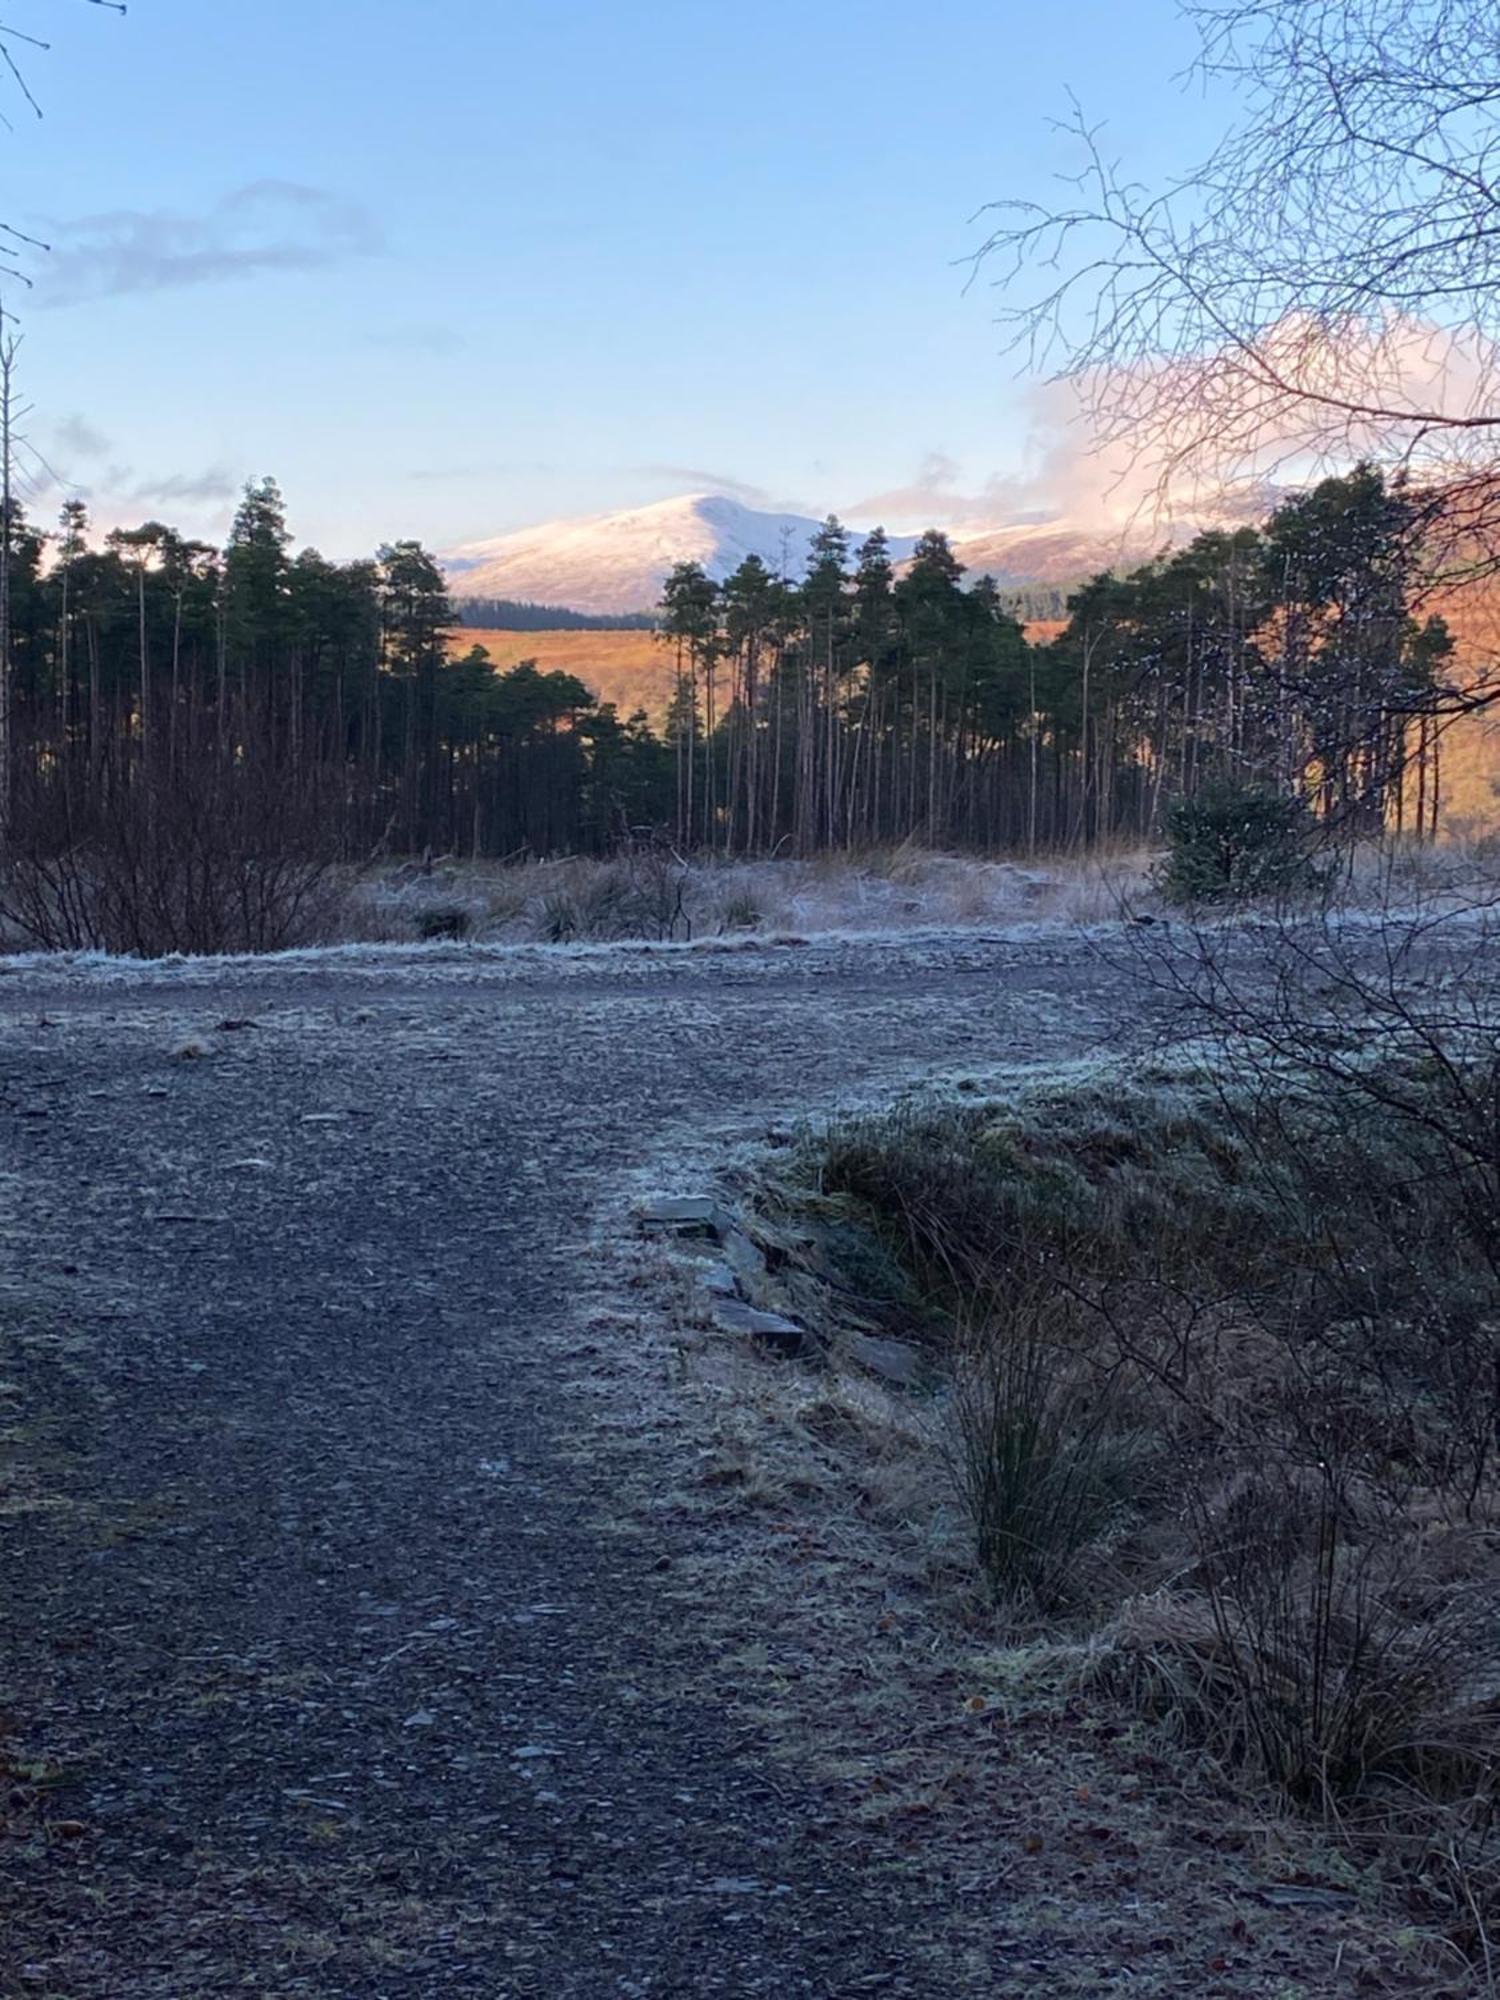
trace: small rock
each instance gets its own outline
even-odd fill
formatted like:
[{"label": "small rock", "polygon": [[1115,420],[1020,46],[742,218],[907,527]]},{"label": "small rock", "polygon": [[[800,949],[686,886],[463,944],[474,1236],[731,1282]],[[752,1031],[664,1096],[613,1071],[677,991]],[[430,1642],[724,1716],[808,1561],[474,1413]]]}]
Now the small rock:
[{"label": "small rock", "polygon": [[1344,1910],[1353,1906],[1356,1899],[1352,1892],[1339,1889],[1297,1884],[1273,1884],[1259,1887],[1251,1891],[1258,1899],[1274,1908],[1304,1908],[1324,1910]]},{"label": "small rock", "polygon": [[850,1358],[860,1366],[893,1384],[908,1389],[918,1386],[924,1373],[924,1362],[920,1350],[904,1342],[853,1333],[845,1338],[844,1347]]},{"label": "small rock", "polygon": [[744,1231],[731,1224],[721,1234],[721,1246],[725,1259],[741,1284],[751,1287],[765,1276],[766,1266],[764,1257],[752,1240]]},{"label": "small rock", "polygon": [[797,1357],[804,1353],[808,1344],[807,1331],[797,1323],[778,1314],[764,1311],[737,1300],[724,1299],[715,1304],[714,1323],[723,1331],[746,1334],[764,1342],[777,1352],[789,1357]]},{"label": "small rock", "polygon": [[733,1298],[738,1295],[739,1285],[735,1273],[726,1263],[717,1262],[707,1266],[701,1274],[701,1282],[706,1290],[719,1298]]},{"label": "small rock", "polygon": [[717,1237],[728,1223],[719,1205],[710,1197],[658,1197],[641,1205],[640,1218],[644,1226],[666,1228],[682,1234],[702,1234]]}]

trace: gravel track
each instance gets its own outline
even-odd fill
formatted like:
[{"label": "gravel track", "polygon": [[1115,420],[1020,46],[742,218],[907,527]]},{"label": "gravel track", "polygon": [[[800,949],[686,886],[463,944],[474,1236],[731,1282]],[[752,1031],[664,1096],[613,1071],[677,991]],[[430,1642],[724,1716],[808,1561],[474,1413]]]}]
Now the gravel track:
[{"label": "gravel track", "polygon": [[0,1691],[25,1756],[54,1759],[57,1781],[22,1797],[0,1855],[5,1934],[0,1993],[72,2000],[190,2000],[197,1995],[932,1995],[991,1990],[953,1945],[943,1900],[898,1870],[855,1865],[818,1800],[737,1725],[701,1633],[659,1613],[657,1581],[687,1549],[619,1532],[623,1505],[599,1419],[579,1301],[643,1171],[674,1192],[701,1187],[705,1162],[758,1139],[769,1123],[898,1089],[927,1075],[1118,1047],[1106,991],[1119,977],[1056,933],[687,952],[382,954],[130,970],[20,964],[0,978],[0,1405],[6,1629]]}]

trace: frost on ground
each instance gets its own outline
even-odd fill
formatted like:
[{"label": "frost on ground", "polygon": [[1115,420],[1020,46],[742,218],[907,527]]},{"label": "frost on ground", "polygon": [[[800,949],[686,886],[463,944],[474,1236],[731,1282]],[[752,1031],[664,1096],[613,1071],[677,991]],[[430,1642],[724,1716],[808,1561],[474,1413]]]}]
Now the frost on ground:
[{"label": "frost on ground", "polygon": [[1022,862],[935,853],[909,847],[857,856],[832,855],[812,860],[683,860],[661,848],[612,860],[575,859],[505,866],[442,861],[427,869],[413,863],[359,884],[345,914],[352,937],[398,939],[450,927],[482,940],[506,942],[596,941],[636,937],[673,941],[743,935],[859,933],[1105,919],[1149,893],[1149,856]]},{"label": "frost on ground", "polygon": [[[680,1262],[631,1230],[641,1195],[702,1193],[728,1163],[744,1176],[798,1128],[937,1080],[961,1098],[1015,1066],[1088,1062],[1151,1041],[1158,1023],[1116,949],[1122,928],[1024,922],[775,943],[367,946],[240,962],[11,961],[0,983],[0,1374],[17,1392],[0,1425],[20,1509],[6,1580],[12,1631],[0,1704],[20,1728],[16,1762],[58,1775],[23,1787],[21,1837],[0,1846],[17,1960],[69,2000],[193,2000],[236,1983],[281,1992],[597,1996],[627,1990],[763,1994],[1275,1996],[1410,1991],[1406,1948],[1360,1881],[1343,1890],[1304,1831],[1252,1814],[1209,1767],[1172,1761],[1090,1690],[1058,1697],[978,1663],[993,1647],[925,1417],[858,1373],[791,1371],[713,1325]],[[1275,1908],[1267,1893],[1302,1883],[1329,1900]]]},{"label": "frost on ground", "polygon": [[[23,1511],[7,1518],[8,1643],[0,1707],[17,1726],[18,1828],[0,1843],[8,1947],[38,1988],[83,2000],[187,2000],[237,1984],[290,1992],[603,1995],[618,1990],[622,1964],[663,1992],[941,1995],[988,1989],[991,1877],[955,1895],[768,1751],[758,1681],[723,1663],[772,1629],[771,1603],[746,1596],[737,1633],[683,1613],[712,1589],[694,1514],[654,1514],[653,1495],[691,1485],[719,1441],[685,1406],[659,1430],[633,1418],[672,1381],[678,1332],[639,1307],[613,1203],[648,1163],[659,1188],[818,1106],[885,1096],[918,1070],[959,1067],[993,1047],[1044,1054],[1091,1046],[1103,1032],[1094,970],[1074,940],[1005,942],[972,930],[946,938],[728,950],[373,949],[240,964],[15,966],[0,981],[0,1170],[15,1198],[0,1213],[0,1374],[18,1390],[15,1410],[0,1405],[0,1470]],[[790,1602],[773,1649],[785,1665],[817,1642],[798,1638]],[[563,1752],[542,1780],[523,1747]]]},{"label": "frost on ground", "polygon": [[[296,947],[260,954],[254,962],[291,979],[328,971],[436,979],[562,976],[566,968],[602,980],[635,976],[633,952],[681,956],[679,976],[692,977],[692,961],[703,954],[745,954],[745,976],[758,976],[770,963],[762,954],[814,948],[808,963],[843,970],[840,949],[898,940],[914,953],[930,945],[939,964],[962,938],[1044,945],[1138,924],[1178,923],[1184,914],[1164,906],[1158,886],[1160,857],[1144,850],[1086,856],[991,859],[906,847],[811,859],[685,859],[656,846],[608,859],[573,858],[500,864],[437,860],[347,871],[320,902],[317,926]],[[1397,907],[1443,913],[1493,904],[1500,886],[1494,843],[1452,841],[1439,846],[1394,841],[1355,850],[1330,874],[1329,905],[1344,920],[1379,924]],[[135,981],[153,964],[180,980],[210,980],[250,960],[170,957],[141,961],[100,951],[38,952],[0,930],[0,976],[46,968],[50,976]],[[1253,907],[1237,912],[1203,912],[1214,921],[1258,921]]]},{"label": "frost on ground", "polygon": [[[1464,1991],[1447,1980],[1434,1941],[1409,1932],[1319,1833],[1243,1795],[1208,1758],[1172,1750],[1088,1671],[1087,1649],[1023,1643],[1007,1653],[974,1573],[969,1532],[946,1471],[943,1403],[893,1392],[856,1366],[790,1364],[717,1328],[693,1252],[649,1240],[622,1254],[623,1206],[585,1307],[586,1342],[578,1388],[592,1399],[622,1475],[622,1534],[657,1549],[687,1539],[659,1586],[669,1616],[704,1628],[713,1652],[712,1682],[740,1720],[763,1735],[790,1786],[817,1788],[829,1839],[948,1898],[958,1994],[1095,1998],[1104,1994],[1274,1996]],[[728,1187],[747,1195],[754,1166],[743,1155]]]},{"label": "frost on ground", "polygon": [[924,974],[973,972],[1018,955],[1031,965],[1076,961],[1079,950],[1113,926],[1070,926],[1038,921],[985,928],[913,928],[895,932],[717,936],[691,942],[529,943],[346,943],[240,957],[142,959],[98,953],[26,953],[0,958],[0,982],[15,981],[18,988],[61,991],[106,986],[174,994],[211,993],[229,979],[265,988],[312,989],[332,983],[347,991],[462,987],[531,989],[539,986],[612,987],[649,981],[666,991],[749,984],[790,973],[802,980],[824,982],[883,975],[898,981]]},{"label": "frost on ground", "polygon": [[[413,863],[361,878],[350,890],[342,916],[347,937],[374,942],[451,935],[498,943],[580,943],[637,939],[672,941],[1006,928],[1021,925],[1089,925],[1164,914],[1157,886],[1160,854],[1148,849],[1002,859],[930,851],[910,843],[899,848],[816,857],[745,860],[682,858],[662,847],[606,860],[581,858],[503,865],[457,862]],[[1438,846],[1406,839],[1366,844],[1340,857],[1331,877],[1332,898],[1342,908],[1375,911],[1417,903],[1455,907],[1493,892],[1500,869],[1495,841],[1451,839]]]}]

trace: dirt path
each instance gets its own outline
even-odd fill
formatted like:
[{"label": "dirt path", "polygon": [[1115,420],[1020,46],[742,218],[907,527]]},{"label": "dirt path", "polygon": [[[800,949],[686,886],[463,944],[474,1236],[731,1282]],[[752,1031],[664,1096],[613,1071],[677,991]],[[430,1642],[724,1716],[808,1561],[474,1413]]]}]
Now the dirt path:
[{"label": "dirt path", "polygon": [[[928,1889],[839,1861],[819,1816],[715,1699],[702,1636],[659,1615],[652,1582],[681,1552],[614,1534],[609,1458],[588,1448],[596,1402],[571,1385],[590,1230],[644,1166],[691,1187],[703,1160],[783,1119],[954,1066],[1086,1051],[1108,1034],[1103,973],[1079,946],[969,939],[781,951],[579,957],[446,954],[103,977],[22,970],[0,980],[0,1375],[6,1378],[5,1640],[0,1689],[26,1756],[52,1759],[40,1797],[23,1786],[0,1854],[5,1994],[68,1996],[325,1995],[938,1994],[967,1989]],[[194,1034],[213,1045],[199,1060],[176,1052]]]}]

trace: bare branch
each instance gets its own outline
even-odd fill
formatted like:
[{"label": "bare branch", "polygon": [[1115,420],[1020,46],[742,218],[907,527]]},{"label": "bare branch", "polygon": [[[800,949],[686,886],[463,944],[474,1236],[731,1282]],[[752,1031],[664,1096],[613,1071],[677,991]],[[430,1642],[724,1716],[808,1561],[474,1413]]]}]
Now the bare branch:
[{"label": "bare branch", "polygon": [[975,257],[1006,295],[1001,317],[1013,351],[1075,383],[1102,444],[1127,443],[1153,463],[1163,490],[1257,475],[1271,479],[1371,457],[1436,487],[1467,482],[1470,505],[1485,491],[1484,525],[1500,530],[1500,491],[1487,493],[1500,433],[1500,13],[1484,0],[1198,0],[1187,9],[1200,31],[1199,77],[1238,99],[1240,118],[1206,162],[1158,192],[1130,183],[1076,105],[1065,127],[1081,154],[1072,198],[1053,206],[1005,201],[988,211],[1001,219]]}]

